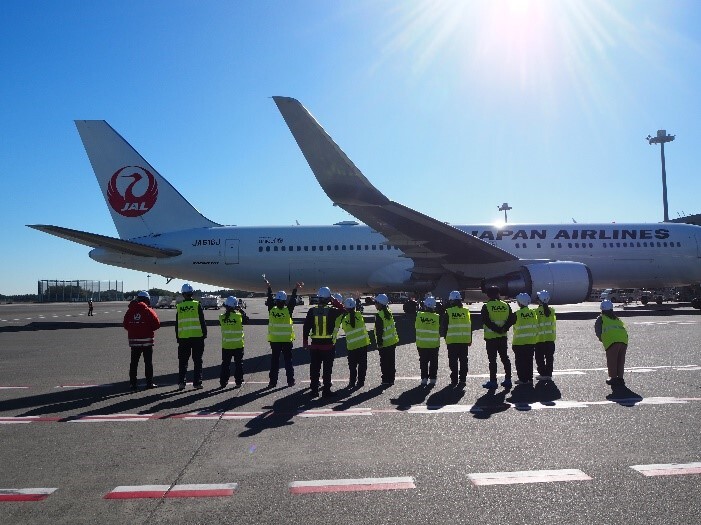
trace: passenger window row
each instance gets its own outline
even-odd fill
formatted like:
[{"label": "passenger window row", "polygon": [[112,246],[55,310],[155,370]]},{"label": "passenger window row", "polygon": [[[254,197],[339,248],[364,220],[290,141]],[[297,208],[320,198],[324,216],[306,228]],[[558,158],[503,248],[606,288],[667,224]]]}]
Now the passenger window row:
[{"label": "passenger window row", "polygon": [[343,245],[304,245],[286,246],[282,245],[264,246],[259,246],[259,253],[264,251],[269,252],[295,252],[338,251],[370,251],[399,250],[395,246],[379,244],[381,245],[363,245],[359,244],[355,245]]}]

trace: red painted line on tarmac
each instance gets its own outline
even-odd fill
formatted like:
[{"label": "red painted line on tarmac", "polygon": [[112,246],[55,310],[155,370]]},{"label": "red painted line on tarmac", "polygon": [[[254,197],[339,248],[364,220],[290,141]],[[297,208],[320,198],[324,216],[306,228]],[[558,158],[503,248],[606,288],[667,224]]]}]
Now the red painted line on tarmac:
[{"label": "red painted line on tarmac", "polygon": [[300,481],[296,481],[289,484],[289,493],[294,494],[363,491],[398,490],[415,488],[414,478],[410,477],[397,477],[393,478],[372,478],[350,479],[326,480]]},{"label": "red painted line on tarmac", "polygon": [[58,488],[26,488],[24,489],[0,489],[0,501],[40,501],[44,500]]},{"label": "red painted line on tarmac", "polygon": [[175,485],[165,495],[166,498],[179,498],[202,497],[223,497],[232,496],[235,492],[237,488],[237,483],[230,483],[226,484],[189,484]]},{"label": "red painted line on tarmac", "polygon": [[170,487],[169,485],[144,485],[140,486],[119,486],[112,490],[112,491],[105,495],[103,499],[132,499],[155,498],[160,498],[164,496]]}]

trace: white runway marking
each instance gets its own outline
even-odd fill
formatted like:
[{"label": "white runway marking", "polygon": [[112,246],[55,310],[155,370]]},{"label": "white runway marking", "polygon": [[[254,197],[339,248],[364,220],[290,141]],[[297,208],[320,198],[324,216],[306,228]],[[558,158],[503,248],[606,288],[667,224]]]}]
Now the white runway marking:
[{"label": "white runway marking", "polygon": [[533,483],[544,483],[560,481],[582,481],[591,480],[592,478],[580,470],[576,469],[563,469],[559,470],[542,470],[511,472],[477,473],[467,475],[475,486],[490,485],[516,484]]},{"label": "white runway marking", "polygon": [[693,462],[695,463],[677,464],[659,464],[639,465],[631,466],[631,468],[639,472],[645,476],[661,476],[676,475],[701,474],[701,462]]},{"label": "white runway marking", "polygon": [[289,492],[293,494],[301,494],[331,492],[366,491],[387,490],[394,490],[415,488],[414,478],[410,477],[388,477],[386,478],[337,479],[327,480],[297,481],[289,483]]}]

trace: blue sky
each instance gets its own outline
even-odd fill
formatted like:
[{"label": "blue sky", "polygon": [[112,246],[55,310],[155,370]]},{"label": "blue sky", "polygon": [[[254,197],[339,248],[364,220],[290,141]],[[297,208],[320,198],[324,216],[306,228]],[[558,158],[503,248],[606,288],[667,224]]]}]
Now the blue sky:
[{"label": "blue sky", "polygon": [[[5,193],[0,213],[6,248],[0,260],[0,294],[34,293],[37,279],[123,280],[125,291],[147,287],[146,274],[103,265],[88,259],[88,248],[26,228],[26,224],[52,224],[113,236],[117,235],[74,125],[74,119],[105,119],[121,134],[204,215],[219,223],[247,225],[327,224],[352,218],[332,205],[315,180],[270,97],[277,94],[299,98],[363,172],[387,197],[442,220],[458,224],[493,223],[503,216],[497,209],[504,200],[511,205],[510,222],[657,222],[662,220],[660,151],[643,140],[661,128],[678,137],[666,147],[670,215],[700,213],[699,145],[701,141],[701,3],[694,0],[600,0],[346,1],[61,1],[4,0],[0,5],[0,175]],[[152,276],[149,285],[175,289],[183,283]]]}]

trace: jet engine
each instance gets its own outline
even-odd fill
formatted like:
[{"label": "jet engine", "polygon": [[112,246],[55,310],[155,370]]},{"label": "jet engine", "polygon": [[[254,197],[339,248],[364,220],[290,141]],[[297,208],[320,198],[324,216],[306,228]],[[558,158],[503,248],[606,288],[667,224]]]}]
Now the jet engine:
[{"label": "jet engine", "polygon": [[550,294],[550,304],[560,304],[577,303],[585,301],[591,292],[593,283],[591,273],[588,267],[583,263],[562,261],[524,265],[520,270],[503,276],[486,279],[482,282],[482,291],[492,286],[497,286],[503,296],[513,297],[522,292],[528,293],[535,301],[537,292],[541,290],[548,290]]}]

